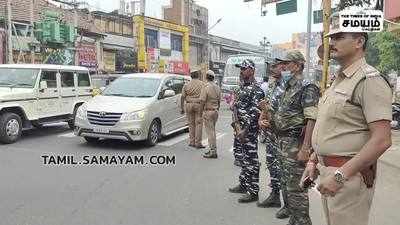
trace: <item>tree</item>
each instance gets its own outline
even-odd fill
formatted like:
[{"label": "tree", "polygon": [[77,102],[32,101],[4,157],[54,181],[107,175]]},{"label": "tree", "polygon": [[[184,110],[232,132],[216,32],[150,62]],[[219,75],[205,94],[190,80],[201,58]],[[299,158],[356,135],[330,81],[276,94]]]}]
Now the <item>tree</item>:
[{"label": "tree", "polygon": [[392,70],[400,72],[400,38],[395,36],[393,33],[387,31],[383,31],[378,33],[371,33],[369,36],[369,40],[366,55],[366,59],[369,64],[375,67],[384,74],[389,74]]},{"label": "tree", "polygon": [[400,72],[400,38],[396,37],[393,33],[385,31],[377,34],[377,36],[376,45],[379,50],[379,61],[378,70],[380,70],[383,74],[387,74],[388,73],[392,70],[399,72]]},{"label": "tree", "polygon": [[[370,0],[340,0],[340,1],[337,7],[338,9],[338,11],[340,11],[351,6],[356,6],[365,8],[370,7],[372,6],[374,2]],[[375,6],[372,8],[379,10],[383,10],[383,0],[375,0]]]}]

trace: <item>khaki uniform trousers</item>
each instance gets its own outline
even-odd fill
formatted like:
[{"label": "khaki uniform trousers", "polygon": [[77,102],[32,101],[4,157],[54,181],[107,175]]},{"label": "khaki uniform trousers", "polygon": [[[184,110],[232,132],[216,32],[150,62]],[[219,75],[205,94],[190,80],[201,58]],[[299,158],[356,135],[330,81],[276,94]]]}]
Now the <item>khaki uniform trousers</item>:
[{"label": "khaki uniform trousers", "polygon": [[[327,225],[368,225],[369,218],[369,214],[374,194],[375,185],[371,188],[367,188],[360,173],[357,174],[349,179],[334,197],[326,197],[322,196],[322,203],[325,216],[327,221]],[[339,168],[333,167],[328,167],[318,164],[317,167],[320,173],[320,179],[323,179],[333,174]]]},{"label": "khaki uniform trousers", "polygon": [[203,123],[202,112],[200,108],[200,103],[186,103],[185,108],[186,106],[186,115],[188,120],[189,128],[189,135],[190,145],[194,145],[197,146],[202,145],[202,129]]},{"label": "khaki uniform trousers", "polygon": [[216,147],[217,149],[216,142],[216,133],[215,129],[216,123],[218,119],[218,111],[216,110],[205,110],[203,114],[204,122],[208,139],[209,149],[210,147],[211,152],[215,152],[216,154]]}]

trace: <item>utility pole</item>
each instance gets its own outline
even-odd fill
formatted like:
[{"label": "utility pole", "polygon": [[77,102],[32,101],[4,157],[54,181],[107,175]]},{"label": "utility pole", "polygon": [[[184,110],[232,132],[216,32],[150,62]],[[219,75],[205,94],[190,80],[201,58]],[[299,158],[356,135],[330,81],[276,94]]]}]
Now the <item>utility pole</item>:
[{"label": "utility pole", "polygon": [[13,54],[12,37],[12,13],[11,4],[11,0],[7,0],[7,8],[8,26],[8,48],[7,46],[8,52],[8,63],[11,64],[13,63]]},{"label": "utility pole", "polygon": [[265,56],[269,57],[269,55],[267,53],[267,47],[271,46],[270,45],[270,43],[267,39],[267,37],[263,37],[263,41],[260,41],[260,46],[261,46],[263,47],[263,51]]},{"label": "utility pole", "polygon": [[307,38],[306,61],[306,76],[310,77],[310,57],[311,39],[311,32],[312,14],[312,0],[308,0],[308,10],[307,27]]},{"label": "utility pole", "polygon": [[324,35],[323,44],[324,48],[323,55],[323,66],[321,86],[321,91],[324,92],[326,88],[327,84],[328,75],[329,63],[329,56],[330,52],[329,43],[329,38],[325,36],[328,34],[329,30],[330,21],[331,9],[331,0],[324,0],[323,3],[323,21]]},{"label": "utility pole", "polygon": [[[30,35],[32,42],[34,39],[34,32],[33,34],[34,28],[34,6],[35,0],[30,0],[31,4],[30,2],[30,14],[31,30]],[[32,45],[31,50],[31,63],[34,64],[35,62],[35,51]]]}]

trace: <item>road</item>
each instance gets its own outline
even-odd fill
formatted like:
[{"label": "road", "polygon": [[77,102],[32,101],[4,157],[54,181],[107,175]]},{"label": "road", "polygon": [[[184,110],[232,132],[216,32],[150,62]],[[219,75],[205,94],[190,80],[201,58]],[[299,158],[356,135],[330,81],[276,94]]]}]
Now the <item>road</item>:
[{"label": "road", "polygon": [[[237,203],[238,195],[227,192],[228,187],[235,185],[238,179],[239,168],[233,165],[232,146],[232,132],[229,125],[230,121],[229,111],[223,109],[217,127],[219,159],[206,160],[201,157],[202,151],[187,147],[187,133],[181,133],[168,138],[152,148],[146,148],[143,143],[128,143],[117,141],[104,141],[95,145],[88,144],[80,138],[74,136],[64,123],[33,130],[25,131],[22,140],[12,145],[0,145],[0,178],[2,182],[0,186],[0,208],[1,224],[10,225],[64,225],[97,224],[184,225],[188,224],[195,225],[264,225],[268,224],[285,225],[288,221],[275,219],[274,215],[277,209],[265,209],[257,208],[255,203],[243,204]],[[400,218],[397,208],[400,204],[400,168],[397,160],[400,156],[397,144],[400,140],[400,134],[394,133],[394,147],[380,160],[376,192],[370,225],[397,225]],[[144,156],[145,162],[153,155],[175,157],[176,165],[45,165],[42,156],[67,156],[73,156],[77,161],[84,156]],[[310,190],[312,224],[324,224],[318,192]],[[262,160],[260,200],[265,198],[269,191],[264,160]],[[259,159],[265,159],[265,148],[260,144]]]}]

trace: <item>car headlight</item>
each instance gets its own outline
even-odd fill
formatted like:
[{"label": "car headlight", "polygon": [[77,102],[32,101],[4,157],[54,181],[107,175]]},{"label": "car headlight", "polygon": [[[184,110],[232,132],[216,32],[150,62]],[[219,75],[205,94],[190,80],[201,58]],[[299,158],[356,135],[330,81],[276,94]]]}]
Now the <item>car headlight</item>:
[{"label": "car headlight", "polygon": [[76,117],[84,120],[87,119],[87,106],[88,105],[84,104],[80,106],[77,111],[76,116]]},{"label": "car headlight", "polygon": [[144,120],[145,116],[145,111],[137,111],[139,112],[124,113],[121,117],[121,121],[137,121]]}]

